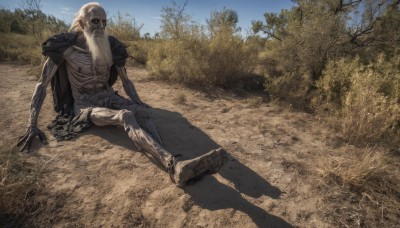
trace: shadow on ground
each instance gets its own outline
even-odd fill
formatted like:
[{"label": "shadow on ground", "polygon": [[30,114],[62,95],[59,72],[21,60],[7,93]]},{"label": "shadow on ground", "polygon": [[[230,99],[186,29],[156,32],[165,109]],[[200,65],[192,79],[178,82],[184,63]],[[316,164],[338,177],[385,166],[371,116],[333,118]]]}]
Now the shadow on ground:
[{"label": "shadow on ground", "polygon": [[[278,188],[273,186],[255,172],[229,155],[230,157],[229,161],[219,172],[220,175],[235,185],[235,189],[219,182],[214,176],[207,176],[184,189],[186,193],[190,195],[195,204],[201,207],[212,211],[221,209],[230,208],[244,212],[250,217],[258,227],[291,227],[291,225],[279,217],[269,214],[261,208],[252,204],[242,197],[241,192],[254,198],[258,198],[264,195],[276,199],[280,198],[281,192]],[[216,143],[206,134],[191,124],[179,113],[160,109],[154,109],[153,115],[167,149],[175,155],[181,155],[182,160],[193,158],[214,149],[221,147]]]},{"label": "shadow on ground", "polygon": [[[241,194],[245,194],[254,198],[258,198],[264,195],[274,199],[279,199],[282,191],[269,183],[255,172],[232,157],[228,150],[229,161],[219,172],[220,175],[234,185],[234,188],[221,183],[213,175],[208,175],[184,188],[185,192],[190,195],[193,202],[202,208],[213,211],[215,210],[231,208],[246,213],[258,227],[292,227],[290,224],[281,218],[268,213],[263,209],[247,201]],[[161,109],[151,109],[151,115],[156,124],[166,149],[180,160],[190,159],[206,153],[213,149],[221,147],[216,143],[206,134],[196,127],[191,124],[179,113]],[[96,127],[85,134],[95,134],[102,137],[111,143],[133,150],[136,150],[133,144],[124,132],[122,128],[113,127]]]}]

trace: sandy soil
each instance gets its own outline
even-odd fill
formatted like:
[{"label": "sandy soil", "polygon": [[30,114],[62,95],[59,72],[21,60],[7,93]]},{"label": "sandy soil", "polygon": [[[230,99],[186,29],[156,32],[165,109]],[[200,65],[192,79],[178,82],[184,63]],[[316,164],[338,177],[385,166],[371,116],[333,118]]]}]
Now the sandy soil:
[{"label": "sandy soil", "polygon": [[[40,115],[39,126],[48,135],[49,145],[43,146],[36,140],[30,157],[42,167],[42,179],[45,192],[38,196],[46,207],[41,213],[35,216],[35,222],[43,227],[53,226],[58,227],[84,226],[89,227],[130,227],[134,226],[171,227],[330,227],[332,223],[329,214],[332,209],[328,207],[322,192],[326,191],[317,171],[318,167],[317,158],[335,149],[329,143],[329,131],[317,117],[278,106],[272,103],[264,103],[254,108],[249,107],[248,94],[239,95],[226,91],[199,92],[177,85],[148,80],[146,70],[128,66],[128,73],[142,99],[154,108],[153,115],[167,149],[181,159],[188,159],[221,146],[229,153],[229,162],[216,174],[208,175],[182,189],[171,183],[169,176],[143,153],[138,151],[122,129],[114,126],[102,127],[93,127],[72,140],[57,142],[47,131],[46,126],[55,116],[52,106],[52,99],[50,90]],[[30,101],[37,79],[26,75],[28,67],[15,64],[0,64],[0,117],[1,141],[13,140],[24,131],[27,125]],[[178,96],[186,98],[184,102],[176,102]],[[117,83],[116,88],[122,92],[121,85]]]}]

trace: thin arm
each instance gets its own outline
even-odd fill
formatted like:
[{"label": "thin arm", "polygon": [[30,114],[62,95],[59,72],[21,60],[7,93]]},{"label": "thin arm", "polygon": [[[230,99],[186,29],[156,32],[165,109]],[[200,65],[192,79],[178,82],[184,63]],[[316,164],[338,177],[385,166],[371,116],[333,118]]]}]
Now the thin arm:
[{"label": "thin arm", "polygon": [[130,98],[133,101],[139,103],[137,104],[142,104],[142,102],[139,97],[133,84],[128,78],[127,73],[125,67],[120,67],[116,66],[116,68],[117,72],[120,77],[123,84],[123,89],[124,87],[125,92]]},{"label": "thin arm", "polygon": [[58,67],[52,60],[48,58],[44,64],[41,76],[35,88],[34,94],[33,94],[31,102],[31,107],[29,120],[29,124],[32,125],[36,126],[40,110],[46,95],[46,88],[49,83],[51,79],[54,75],[58,68]]}]

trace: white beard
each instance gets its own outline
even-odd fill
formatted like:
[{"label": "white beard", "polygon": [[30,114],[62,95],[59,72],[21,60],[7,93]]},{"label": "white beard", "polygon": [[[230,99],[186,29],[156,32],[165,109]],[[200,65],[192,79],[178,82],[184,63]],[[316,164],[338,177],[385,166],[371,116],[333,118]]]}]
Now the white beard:
[{"label": "white beard", "polygon": [[92,57],[94,66],[95,65],[103,65],[105,64],[110,67],[112,66],[112,56],[108,38],[108,35],[105,31],[104,36],[95,36],[94,33],[91,34],[84,30],[84,34],[86,41],[88,47]]}]

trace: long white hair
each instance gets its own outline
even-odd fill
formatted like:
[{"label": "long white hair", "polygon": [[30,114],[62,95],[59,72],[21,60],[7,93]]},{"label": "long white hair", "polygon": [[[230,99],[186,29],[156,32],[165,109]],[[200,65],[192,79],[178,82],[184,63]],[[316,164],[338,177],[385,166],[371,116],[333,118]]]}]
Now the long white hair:
[{"label": "long white hair", "polygon": [[93,62],[95,65],[102,64],[107,64],[108,66],[112,66],[112,56],[106,31],[104,31],[104,36],[100,37],[95,37],[94,34],[91,34],[82,28],[80,24],[80,20],[84,21],[88,21],[88,13],[91,8],[96,7],[102,8],[100,4],[96,2],[91,2],[82,6],[76,15],[70,27],[69,32],[82,32],[86,40],[86,44],[87,44],[92,56]]},{"label": "long white hair", "polygon": [[85,17],[86,17],[89,10],[93,7],[101,7],[101,5],[97,2],[91,2],[82,6],[78,12],[77,12],[73,21],[69,29],[69,32],[83,32],[83,30],[79,22],[81,20],[85,21]]}]

